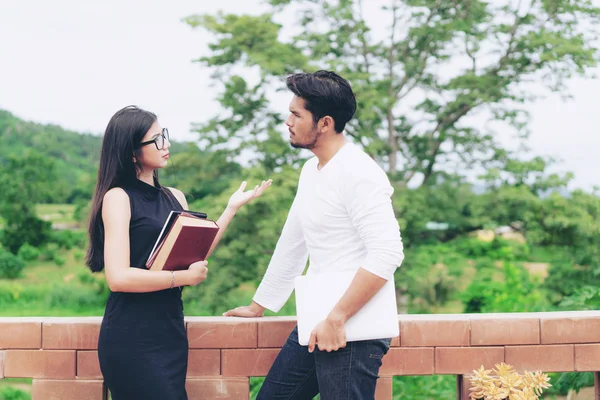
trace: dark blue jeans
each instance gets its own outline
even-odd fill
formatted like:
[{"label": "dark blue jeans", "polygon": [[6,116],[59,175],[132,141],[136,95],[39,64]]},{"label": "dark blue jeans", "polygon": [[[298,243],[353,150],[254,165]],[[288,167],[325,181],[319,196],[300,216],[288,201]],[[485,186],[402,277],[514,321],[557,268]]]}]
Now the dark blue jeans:
[{"label": "dark blue jeans", "polygon": [[291,333],[272,366],[264,382],[256,400],[310,400],[319,393],[322,400],[354,399],[359,400],[365,400],[374,399],[376,383],[383,356],[387,353],[392,339],[360,341],[347,343],[345,348],[330,353],[316,349],[313,353],[308,353],[308,346],[301,346],[298,342],[297,326]]}]

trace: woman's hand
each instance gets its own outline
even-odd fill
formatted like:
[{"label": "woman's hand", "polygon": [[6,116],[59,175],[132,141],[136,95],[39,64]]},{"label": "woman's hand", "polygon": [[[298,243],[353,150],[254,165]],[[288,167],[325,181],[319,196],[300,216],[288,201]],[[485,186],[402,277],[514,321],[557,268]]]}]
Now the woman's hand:
[{"label": "woman's hand", "polygon": [[233,193],[229,200],[228,207],[233,209],[236,211],[242,206],[252,200],[258,197],[271,185],[272,181],[271,179],[266,181],[262,181],[261,185],[256,185],[253,190],[244,191],[247,184],[244,180],[237,191]]},{"label": "woman's hand", "polygon": [[190,265],[190,266],[187,270],[190,276],[190,285],[195,286],[204,281],[207,277],[208,268],[207,267],[208,261],[199,261]]}]

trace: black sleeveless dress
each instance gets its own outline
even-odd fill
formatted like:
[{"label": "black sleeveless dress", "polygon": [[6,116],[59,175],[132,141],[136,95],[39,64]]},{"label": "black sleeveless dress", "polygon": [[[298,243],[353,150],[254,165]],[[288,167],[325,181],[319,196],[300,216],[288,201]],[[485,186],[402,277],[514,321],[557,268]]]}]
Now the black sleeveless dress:
[{"label": "black sleeveless dress", "polygon": [[[114,400],[187,400],[185,386],[188,358],[188,343],[184,320],[181,288],[177,288],[145,293],[110,292],[99,336],[98,353],[102,374]],[[143,269],[150,252],[170,211],[183,209],[169,189],[149,185],[137,179],[123,188],[129,197],[131,210],[130,233],[130,267]]]}]

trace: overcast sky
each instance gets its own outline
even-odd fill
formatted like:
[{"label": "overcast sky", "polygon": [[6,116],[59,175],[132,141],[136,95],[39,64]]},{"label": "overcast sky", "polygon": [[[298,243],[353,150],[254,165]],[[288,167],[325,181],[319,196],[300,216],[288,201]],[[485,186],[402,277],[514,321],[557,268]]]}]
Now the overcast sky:
[{"label": "overcast sky", "polygon": [[[115,111],[128,104],[134,104],[158,113],[162,125],[169,127],[172,138],[191,140],[190,123],[204,121],[218,112],[218,105],[214,100],[215,89],[210,87],[209,71],[191,61],[206,53],[209,39],[204,31],[192,29],[181,21],[183,17],[198,13],[214,13],[220,9],[226,12],[257,13],[264,9],[260,0],[222,0],[218,1],[164,0],[152,2],[137,0],[107,0],[91,2],[76,0],[0,0],[0,108],[10,111],[19,117],[41,123],[54,123],[71,130],[100,134]],[[533,115],[530,145],[534,154],[556,156],[563,160],[559,170],[575,172],[574,186],[589,190],[595,185],[600,185],[600,162],[597,155],[600,148],[600,135],[598,131],[600,120],[600,80],[577,80],[568,85],[574,100],[564,102],[557,94],[527,106]],[[364,4],[381,3],[381,0],[365,0]],[[285,103],[279,111],[285,112],[288,107]]]}]

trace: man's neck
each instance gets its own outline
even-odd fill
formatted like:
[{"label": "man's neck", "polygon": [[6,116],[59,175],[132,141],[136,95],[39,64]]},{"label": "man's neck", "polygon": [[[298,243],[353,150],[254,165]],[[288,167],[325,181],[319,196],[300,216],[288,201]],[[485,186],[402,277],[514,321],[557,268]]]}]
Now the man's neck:
[{"label": "man's neck", "polygon": [[319,161],[318,165],[318,169],[323,168],[344,145],[347,142],[343,134],[334,133],[336,134],[328,137],[311,150],[317,157]]}]

